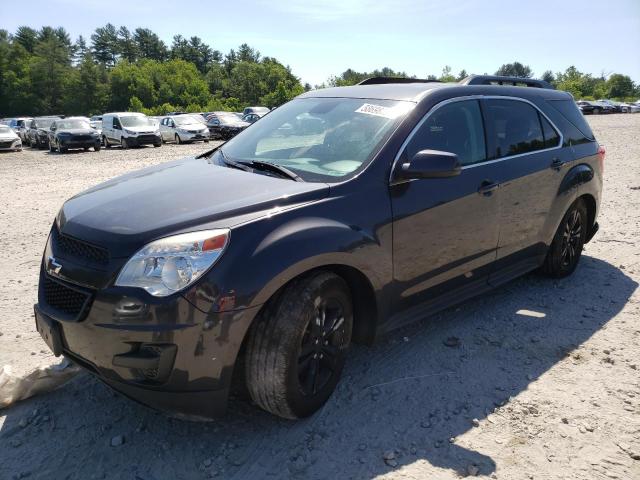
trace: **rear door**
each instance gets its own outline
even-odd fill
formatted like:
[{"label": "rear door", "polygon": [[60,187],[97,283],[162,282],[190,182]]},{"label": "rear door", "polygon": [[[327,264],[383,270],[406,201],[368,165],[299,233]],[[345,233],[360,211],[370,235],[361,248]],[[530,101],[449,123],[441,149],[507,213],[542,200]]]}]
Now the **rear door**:
[{"label": "rear door", "polygon": [[495,176],[500,184],[500,211],[499,215],[500,233],[495,270],[491,275],[491,283],[500,283],[538,266],[546,253],[546,244],[543,237],[544,228],[569,162],[573,159],[570,150],[562,148],[562,139],[558,130],[538,108],[526,100],[511,98],[489,98],[484,101],[485,123],[487,127],[487,140],[489,157],[501,167]]},{"label": "rear door", "polygon": [[489,272],[496,255],[499,228],[498,219],[498,202],[499,190],[494,165],[487,161],[484,128],[479,99],[449,101],[437,106],[428,113],[411,135],[400,155],[399,162],[408,162],[419,150],[430,149],[456,153],[462,165],[461,175],[447,178],[420,179],[391,183],[390,192],[394,219],[393,228],[393,259],[396,290],[394,310],[400,311],[447,294],[454,295],[462,289],[473,289],[487,285]]}]

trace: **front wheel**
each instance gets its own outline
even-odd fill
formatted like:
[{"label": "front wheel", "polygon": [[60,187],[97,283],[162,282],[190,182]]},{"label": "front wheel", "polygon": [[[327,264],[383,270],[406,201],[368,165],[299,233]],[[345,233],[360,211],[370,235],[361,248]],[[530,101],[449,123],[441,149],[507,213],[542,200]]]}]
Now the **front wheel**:
[{"label": "front wheel", "polygon": [[101,150],[101,146],[100,144],[96,144],[94,147],[94,151],[97,152],[99,152]]},{"label": "front wheel", "polygon": [[294,280],[267,304],[252,326],[248,338],[245,362],[245,372],[248,390],[254,402],[264,409],[276,415],[292,419],[306,417],[314,413],[329,399],[339,380],[345,361],[351,338],[353,313],[350,291],[343,279],[329,272],[319,272]]},{"label": "front wheel", "polygon": [[182,143],[180,138],[178,134],[176,134],[175,137],[175,142],[176,144],[180,144]]},{"label": "front wheel", "polygon": [[555,235],[544,262],[542,269],[544,273],[553,278],[562,278],[572,274],[578,265],[586,238],[588,217],[586,207],[582,200],[578,199],[568,210],[562,220]]},{"label": "front wheel", "polygon": [[129,147],[127,138],[123,137],[121,137],[121,148],[124,149],[128,149]]}]

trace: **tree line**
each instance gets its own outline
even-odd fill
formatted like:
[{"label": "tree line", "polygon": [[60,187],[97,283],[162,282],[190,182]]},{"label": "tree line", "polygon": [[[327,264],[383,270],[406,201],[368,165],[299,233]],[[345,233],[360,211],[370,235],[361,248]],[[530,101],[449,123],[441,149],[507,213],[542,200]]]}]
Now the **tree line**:
[{"label": "tree line", "polygon": [[[573,95],[575,99],[595,100],[600,99],[610,99],[622,101],[638,101],[640,97],[640,83],[634,83],[630,77],[624,74],[614,73],[607,75],[603,73],[599,76],[581,72],[574,66],[570,66],[563,72],[554,73],[548,69],[538,77],[550,83],[557,89],[567,91]],[[331,76],[325,86],[342,86],[353,85],[367,78],[378,76],[416,78],[416,76],[401,72],[386,67],[369,72],[359,72],[349,69],[337,76]],[[525,78],[534,78],[534,73],[529,66],[516,61],[512,63],[504,64],[492,74]],[[457,82],[470,75],[463,69],[456,75],[450,66],[445,66],[439,75],[427,74],[422,78],[447,82]]]},{"label": "tree line", "polygon": [[207,45],[197,35],[187,39],[180,35],[175,35],[169,47],[151,30],[139,27],[132,32],[127,28],[108,24],[95,30],[90,39],[80,36],[73,42],[64,28],[43,27],[40,31],[22,25],[13,34],[0,29],[0,115],[93,114],[109,111],[137,110],[152,114],[162,114],[174,110],[200,111],[239,110],[249,105],[278,106],[303,92],[305,88],[289,68],[272,57],[263,57],[259,52],[245,43],[225,54]]},{"label": "tree line", "polygon": [[[176,34],[169,46],[153,32],[145,28],[129,29],[108,24],[96,29],[89,39],[80,36],[73,42],[66,29],[46,26],[38,30],[25,26],[20,27],[13,33],[0,29],[0,116],[18,115],[75,114],[89,115],[111,111],[135,110],[158,116],[172,110],[201,111],[230,110],[235,112],[249,105],[278,106],[312,87],[308,83],[303,85],[290,69],[272,57],[263,57],[260,52],[245,43],[225,54],[205,43],[197,35],[187,38]],[[640,99],[640,86],[624,74],[594,76],[571,67],[562,72],[543,71],[541,77],[560,89],[568,91],[576,98],[634,100]],[[369,72],[359,72],[349,69],[316,87],[351,85],[371,76],[389,76],[412,77],[406,73],[383,68]],[[531,68],[518,62],[500,66],[495,74],[524,77],[533,77]],[[465,69],[456,74],[446,65],[440,75],[426,74],[425,78],[443,81],[458,81],[467,76]]]},{"label": "tree line", "polygon": [[[575,66],[570,66],[563,72],[554,73],[550,70],[543,72],[540,78],[552,84],[555,88],[571,93],[575,99],[594,100],[603,98],[622,101],[638,101],[640,97],[640,83],[634,83],[629,76],[618,73],[607,75],[594,76],[589,73],[580,72]],[[349,69],[337,76],[330,77],[327,83],[328,86],[338,86],[353,85],[367,78],[380,76],[385,77],[395,77],[416,78],[415,74],[411,76],[404,72],[397,72],[388,67],[370,72],[359,72]],[[530,67],[519,62],[505,63],[493,73],[496,75],[501,75],[524,78],[534,78],[534,73]],[[453,72],[450,66],[444,66],[440,75],[428,74],[423,77],[428,80],[438,80],[442,82],[458,82],[469,75],[463,68],[457,75]]]}]

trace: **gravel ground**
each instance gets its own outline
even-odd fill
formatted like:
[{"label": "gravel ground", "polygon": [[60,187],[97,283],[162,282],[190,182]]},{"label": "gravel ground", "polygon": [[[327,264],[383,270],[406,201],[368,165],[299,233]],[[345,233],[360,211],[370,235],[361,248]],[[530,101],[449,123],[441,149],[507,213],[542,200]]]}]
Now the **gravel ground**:
[{"label": "gravel ground", "polygon": [[[119,396],[87,374],[82,374],[59,390],[0,411],[0,478],[97,479],[301,478],[310,479],[339,478],[425,478],[450,479],[473,475],[503,479],[640,479],[640,296],[637,290],[640,272],[640,115],[613,115],[588,118],[598,138],[606,146],[605,193],[599,221],[602,229],[587,247],[579,268],[571,278],[554,282],[533,274],[397,332],[371,348],[354,347],[341,383],[329,403],[310,419],[294,423],[276,418],[241,400],[233,402],[226,418],[208,423],[190,423],[168,418]],[[31,305],[36,301],[38,263],[50,224],[63,200],[80,190],[121,173],[205,150],[208,146],[166,146],[162,148],[61,155],[32,150],[0,155],[0,247],[6,260],[0,266],[0,366],[8,364],[18,373],[55,361],[34,330]]]}]

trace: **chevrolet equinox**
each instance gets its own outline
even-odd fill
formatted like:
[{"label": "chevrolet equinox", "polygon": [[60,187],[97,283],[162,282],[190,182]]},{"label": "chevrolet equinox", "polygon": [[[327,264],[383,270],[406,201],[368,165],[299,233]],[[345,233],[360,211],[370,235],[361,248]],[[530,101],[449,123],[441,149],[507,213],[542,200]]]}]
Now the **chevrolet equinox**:
[{"label": "chevrolet equinox", "polygon": [[213,417],[224,412],[231,385],[242,381],[255,404],[276,415],[294,419],[311,415],[327,401],[338,383],[351,342],[372,343],[379,335],[462,301],[537,269],[557,279],[575,271],[584,245],[596,233],[605,155],[570,95],[540,81],[471,76],[457,84],[375,77],[358,85],[307,92],[275,110],[224,144],[204,154],[132,172],[87,190],[66,201],[55,218],[44,250],[35,315],[37,328],[54,354],[67,356],[125,395],[155,408],[187,417]]}]

